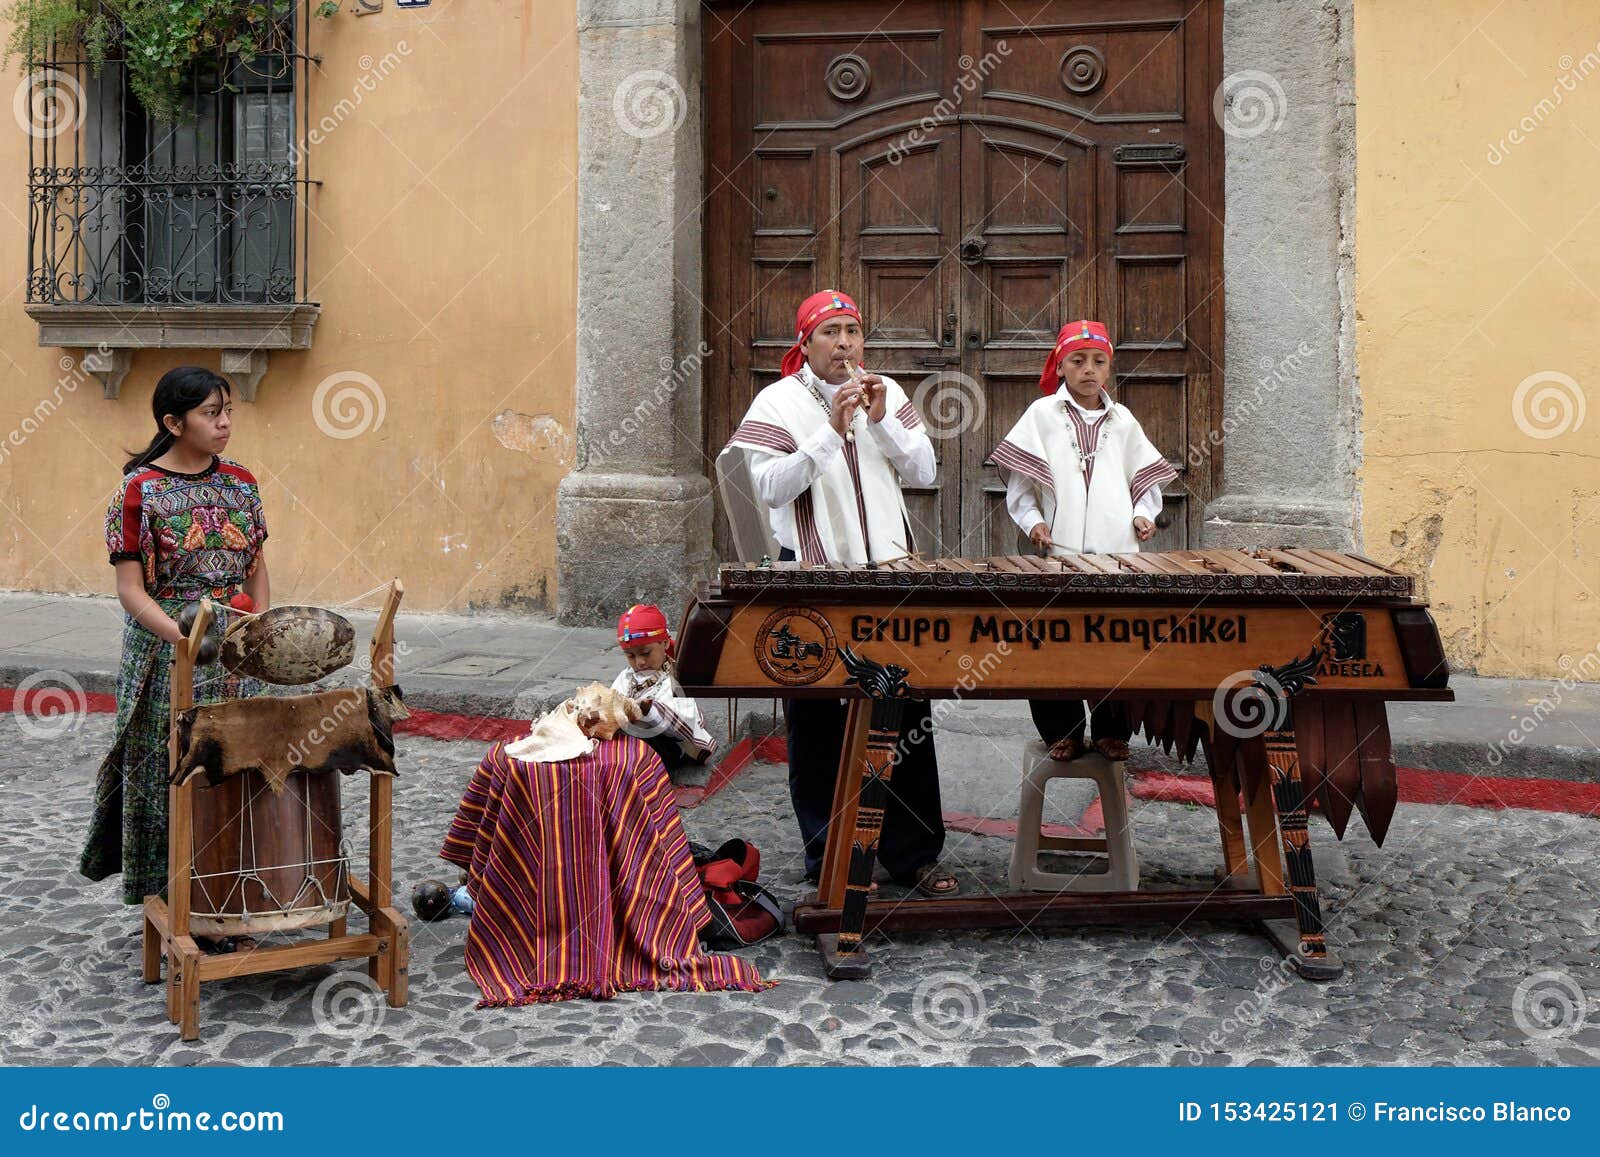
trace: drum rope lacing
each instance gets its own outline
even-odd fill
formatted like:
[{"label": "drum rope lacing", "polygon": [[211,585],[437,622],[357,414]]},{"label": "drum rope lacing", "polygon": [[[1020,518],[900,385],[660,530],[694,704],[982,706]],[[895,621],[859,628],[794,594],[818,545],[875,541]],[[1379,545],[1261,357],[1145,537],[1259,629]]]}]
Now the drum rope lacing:
[{"label": "drum rope lacing", "polygon": [[[242,808],[238,847],[240,869],[236,871],[197,873],[193,877],[196,883],[213,879],[228,879],[234,881],[229,893],[237,896],[239,911],[236,918],[246,923],[256,916],[274,914],[269,912],[253,912],[245,902],[247,884],[253,883],[278,906],[279,915],[301,908],[330,906],[334,903],[323,887],[316,869],[329,865],[336,866],[338,874],[334,888],[347,876],[351,849],[348,839],[341,830],[338,858],[315,860],[311,823],[323,823],[312,809],[310,796],[306,795],[300,802],[306,815],[301,864],[306,873],[293,897],[286,901],[279,898],[260,873],[294,865],[261,865],[255,835],[255,815],[248,799]],[[219,912],[205,915],[232,919],[235,913]],[[315,893],[315,904],[300,903],[310,893]],[[244,858],[248,841],[249,859]],[[215,906],[225,907],[225,901]]]},{"label": "drum rope lacing", "polygon": [[[237,895],[240,921],[247,922],[254,916],[272,914],[252,912],[245,903],[246,885],[253,883],[278,906],[278,915],[306,907],[329,907],[334,903],[323,886],[318,869],[330,865],[336,866],[335,892],[341,891],[340,884],[348,877],[351,844],[341,830],[338,858],[315,860],[311,823],[323,823],[313,810],[309,794],[300,802],[306,816],[301,865],[306,873],[294,895],[286,901],[277,896],[260,873],[293,865],[260,865],[256,844],[255,817],[247,802],[241,819],[238,846],[240,868],[237,872],[196,873],[193,878],[198,883],[205,880],[231,878]],[[385,582],[328,609],[344,608],[389,589],[392,584]],[[196,689],[232,677],[230,672],[195,682]],[[224,604],[216,604],[215,609],[222,613],[242,613]],[[314,894],[315,904],[305,904],[300,901]],[[250,858],[244,858],[248,840]],[[195,859],[191,855],[191,869]],[[231,913],[218,913],[220,917]]]}]

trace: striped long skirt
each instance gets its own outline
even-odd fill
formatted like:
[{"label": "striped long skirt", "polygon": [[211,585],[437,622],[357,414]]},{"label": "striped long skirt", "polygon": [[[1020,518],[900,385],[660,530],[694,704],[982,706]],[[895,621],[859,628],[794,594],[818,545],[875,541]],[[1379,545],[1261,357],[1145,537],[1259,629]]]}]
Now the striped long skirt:
[{"label": "striped long skirt", "polygon": [[[98,770],[92,814],[79,865],[81,874],[96,882],[120,871],[124,904],[140,904],[147,895],[165,895],[167,878],[170,676],[173,648],[130,617],[125,617],[117,692],[117,714],[113,744]],[[230,673],[219,661],[195,669],[195,703],[206,704],[252,696],[270,690],[263,682]],[[185,604],[180,600],[162,600],[162,607],[175,617]],[[222,626],[214,623],[211,633],[220,645]]]}]

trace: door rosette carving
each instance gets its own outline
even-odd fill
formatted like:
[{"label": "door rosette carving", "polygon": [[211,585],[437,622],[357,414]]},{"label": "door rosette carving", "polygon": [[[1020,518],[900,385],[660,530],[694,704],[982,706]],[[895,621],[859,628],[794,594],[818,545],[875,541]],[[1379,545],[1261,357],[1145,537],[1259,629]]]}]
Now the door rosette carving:
[{"label": "door rosette carving", "polygon": [[840,101],[849,102],[858,100],[866,94],[871,82],[871,69],[863,58],[852,52],[835,57],[830,63],[826,73],[826,85],[831,94]]},{"label": "door rosette carving", "polygon": [[1079,45],[1070,49],[1063,55],[1060,70],[1061,83],[1073,94],[1083,95],[1093,92],[1103,84],[1106,70],[1104,55],[1097,49],[1087,45]]}]

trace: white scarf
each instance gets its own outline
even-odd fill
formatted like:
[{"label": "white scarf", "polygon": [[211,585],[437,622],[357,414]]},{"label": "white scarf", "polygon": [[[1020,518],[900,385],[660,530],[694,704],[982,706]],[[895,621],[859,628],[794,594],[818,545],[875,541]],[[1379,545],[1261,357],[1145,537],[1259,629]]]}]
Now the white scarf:
[{"label": "white scarf", "polygon": [[[802,561],[810,565],[855,564],[899,558],[912,552],[911,533],[898,475],[871,435],[864,415],[858,415],[854,428],[856,435],[822,472],[807,491],[777,514],[787,520]],[[805,384],[819,382],[808,366],[766,387],[757,395],[728,445],[766,453],[795,454],[799,444],[829,422],[829,412]],[[897,415],[910,409],[909,399],[895,381],[885,376],[887,414]]]},{"label": "white scarf", "polygon": [[697,759],[715,749],[716,743],[704,726],[704,720],[696,700],[683,695],[681,687],[669,670],[637,672],[630,667],[623,670],[613,682],[612,689],[637,703],[646,716],[641,722],[628,725],[625,730],[639,738],[651,738],[666,731],[671,733],[686,756]]},{"label": "white scarf", "polygon": [[1163,485],[1177,478],[1177,473],[1147,437],[1131,411],[1102,392],[1103,412],[1098,418],[1088,417],[1073,407],[1064,385],[1052,396],[1042,398],[1031,405],[991,455],[1002,474],[1018,473],[1034,484],[1054,544],[1052,554],[1123,552],[1138,551],[1139,543],[1132,526],[1134,501],[1153,485]]}]

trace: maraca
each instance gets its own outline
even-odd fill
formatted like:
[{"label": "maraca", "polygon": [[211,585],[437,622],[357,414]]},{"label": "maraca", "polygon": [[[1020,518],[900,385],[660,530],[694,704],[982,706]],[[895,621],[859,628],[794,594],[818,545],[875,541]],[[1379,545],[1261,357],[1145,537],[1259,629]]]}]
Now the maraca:
[{"label": "maraca", "polygon": [[[201,641],[196,651],[195,660],[198,665],[207,665],[216,661],[220,653],[219,644],[208,633]],[[187,638],[193,627],[200,611],[200,601],[194,601],[186,604],[178,616],[177,624],[183,636]]]},{"label": "maraca", "polygon": [[414,886],[412,893],[412,904],[414,912],[420,919],[430,922],[442,919],[450,913],[452,890],[442,882],[435,879],[424,879]]}]

